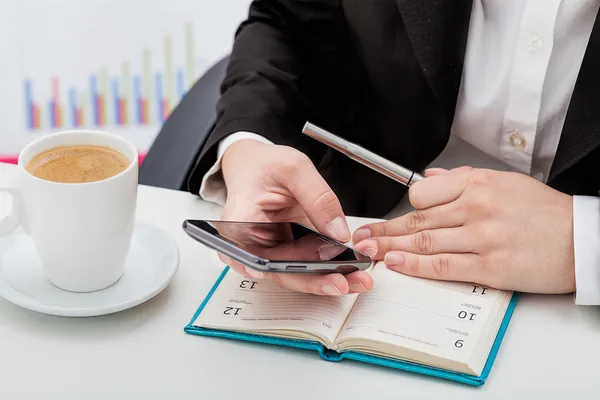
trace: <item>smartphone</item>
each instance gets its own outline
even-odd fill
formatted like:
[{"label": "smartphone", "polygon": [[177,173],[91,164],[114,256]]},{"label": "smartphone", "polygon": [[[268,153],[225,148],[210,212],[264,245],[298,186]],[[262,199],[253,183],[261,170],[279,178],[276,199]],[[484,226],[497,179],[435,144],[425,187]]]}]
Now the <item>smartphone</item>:
[{"label": "smartphone", "polygon": [[304,225],[292,222],[253,222],[198,220],[185,220],[183,224],[184,231],[195,240],[251,268],[264,272],[301,273],[313,273],[317,274],[338,273],[345,274],[370,268],[372,262],[371,258]]}]

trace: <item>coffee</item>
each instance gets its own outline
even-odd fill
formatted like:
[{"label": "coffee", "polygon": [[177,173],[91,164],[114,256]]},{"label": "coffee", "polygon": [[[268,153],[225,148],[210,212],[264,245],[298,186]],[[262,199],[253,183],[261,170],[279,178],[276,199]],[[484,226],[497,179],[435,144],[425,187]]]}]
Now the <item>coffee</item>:
[{"label": "coffee", "polygon": [[91,145],[76,145],[72,146],[58,146],[47,150],[35,156],[29,163],[25,169],[32,175],[43,180],[62,183],[85,183],[103,180],[116,175],[127,169],[130,163],[128,159],[119,152],[108,147]]}]

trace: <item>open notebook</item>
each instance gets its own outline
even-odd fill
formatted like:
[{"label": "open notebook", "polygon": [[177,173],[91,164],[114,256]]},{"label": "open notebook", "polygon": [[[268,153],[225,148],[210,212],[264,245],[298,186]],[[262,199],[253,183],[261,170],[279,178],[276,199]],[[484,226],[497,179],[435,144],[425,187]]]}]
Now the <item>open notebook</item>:
[{"label": "open notebook", "polygon": [[248,279],[227,267],[184,330],[188,333],[207,336],[215,336],[315,350],[326,360],[336,361],[344,358],[441,377],[473,385],[483,385],[488,375],[516,302],[516,296],[511,292],[495,290],[471,284],[435,281],[406,276],[388,269],[385,265],[378,263],[371,268],[375,288],[371,292],[340,297],[319,296],[294,292],[282,289],[269,281]]}]

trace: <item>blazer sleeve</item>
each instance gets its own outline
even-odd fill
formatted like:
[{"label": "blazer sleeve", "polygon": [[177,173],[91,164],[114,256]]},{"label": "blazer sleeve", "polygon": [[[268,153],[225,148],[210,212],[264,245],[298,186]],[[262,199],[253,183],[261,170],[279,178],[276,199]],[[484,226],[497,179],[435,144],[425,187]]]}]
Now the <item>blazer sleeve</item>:
[{"label": "blazer sleeve", "polygon": [[351,51],[350,39],[339,0],[256,0],[251,3],[247,19],[238,27],[225,77],[220,88],[220,99],[217,105],[216,127],[206,140],[188,183],[188,189],[193,193],[197,193],[203,177],[215,162],[218,144],[221,139],[237,131],[253,132],[275,143],[294,147],[308,155],[316,164],[325,152],[324,146],[300,133],[306,120],[334,129],[339,120],[348,116],[349,94],[352,80],[350,76]]}]

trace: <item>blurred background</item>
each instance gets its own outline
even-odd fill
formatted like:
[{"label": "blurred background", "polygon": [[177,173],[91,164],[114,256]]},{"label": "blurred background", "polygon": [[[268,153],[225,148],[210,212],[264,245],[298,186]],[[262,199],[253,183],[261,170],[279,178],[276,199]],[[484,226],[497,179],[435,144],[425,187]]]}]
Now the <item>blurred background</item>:
[{"label": "blurred background", "polygon": [[24,145],[41,135],[56,131],[74,129],[89,129],[104,130],[124,136],[133,142],[142,154],[146,152],[169,114],[197,79],[216,62],[229,53],[236,28],[246,17],[250,0],[0,0],[0,161],[12,161]]}]

